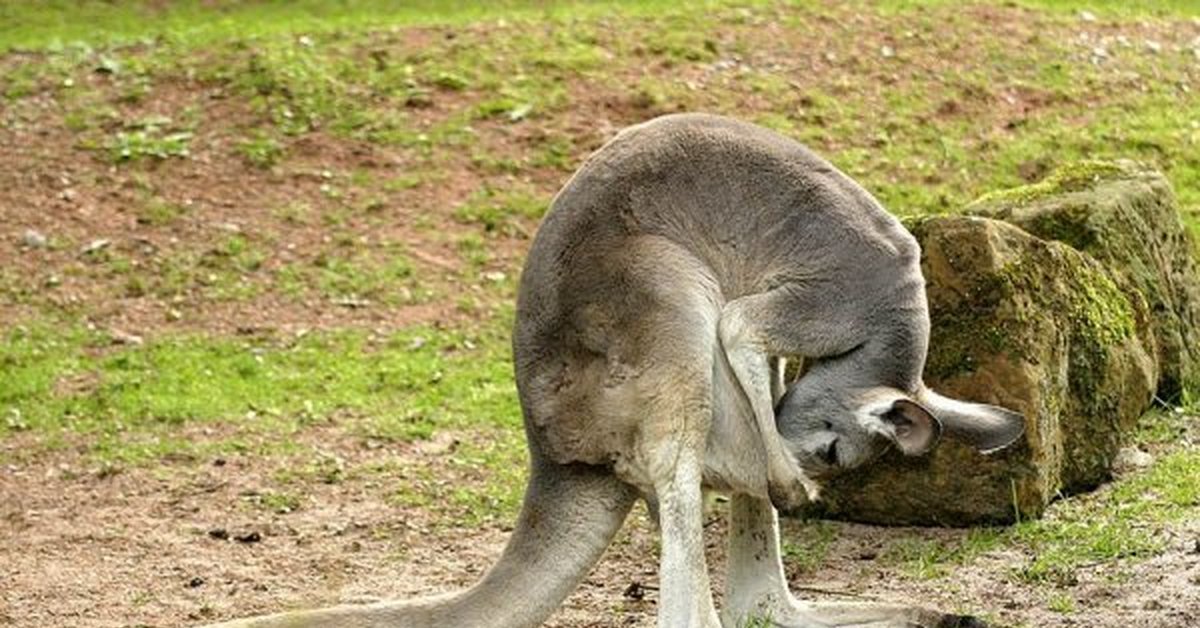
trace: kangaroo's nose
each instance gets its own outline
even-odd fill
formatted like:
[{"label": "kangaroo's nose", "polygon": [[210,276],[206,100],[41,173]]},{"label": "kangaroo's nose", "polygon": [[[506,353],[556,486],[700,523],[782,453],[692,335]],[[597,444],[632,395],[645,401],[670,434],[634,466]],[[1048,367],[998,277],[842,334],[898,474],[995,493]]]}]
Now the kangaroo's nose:
[{"label": "kangaroo's nose", "polygon": [[838,466],[837,445],[837,439],[833,439],[820,451],[818,455],[824,463],[830,466]]}]

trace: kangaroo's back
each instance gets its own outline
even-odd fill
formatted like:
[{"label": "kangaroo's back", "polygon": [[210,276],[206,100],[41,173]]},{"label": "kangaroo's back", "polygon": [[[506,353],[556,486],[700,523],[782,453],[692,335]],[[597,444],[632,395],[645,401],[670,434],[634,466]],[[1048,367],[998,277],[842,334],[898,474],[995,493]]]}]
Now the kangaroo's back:
[{"label": "kangaroo's back", "polygon": [[558,279],[575,278],[571,271],[596,255],[606,255],[609,247],[631,237],[656,234],[684,247],[712,270],[727,299],[759,291],[779,273],[792,273],[840,262],[821,252],[853,246],[876,249],[912,239],[872,196],[840,171],[796,141],[756,125],[708,114],[678,114],[661,117],[627,129],[595,153],[561,190],[539,230],[527,260],[518,308],[536,316],[541,308],[524,308],[526,300],[554,297],[563,289]]},{"label": "kangaroo's back", "polygon": [[[566,413],[594,421],[611,421],[596,398],[598,389],[608,394],[625,379],[647,371],[656,360],[685,359],[691,346],[702,346],[716,337],[716,321],[723,303],[780,285],[811,280],[824,285],[842,299],[872,300],[911,267],[916,247],[910,235],[869,194],[834,167],[793,140],[757,126],[713,115],[683,114],[662,117],[627,129],[591,156],[556,197],[532,245],[521,280],[514,340],[517,381],[527,419],[538,425],[564,422]],[[582,440],[592,425],[575,429]],[[600,454],[582,457],[591,463],[604,458]]]}]

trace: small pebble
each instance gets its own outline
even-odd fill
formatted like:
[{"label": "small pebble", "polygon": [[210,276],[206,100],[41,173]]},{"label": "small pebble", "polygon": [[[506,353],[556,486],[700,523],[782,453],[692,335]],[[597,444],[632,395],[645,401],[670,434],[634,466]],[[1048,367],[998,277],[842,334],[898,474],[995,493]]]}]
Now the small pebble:
[{"label": "small pebble", "polygon": [[626,599],[637,600],[641,600],[646,597],[647,589],[639,582],[633,582],[624,590],[623,595]]},{"label": "small pebble", "polygon": [[92,241],[81,250],[82,254],[91,254],[108,247],[111,243],[111,241],[107,239],[97,239]]},{"label": "small pebble", "polygon": [[1126,447],[1119,450],[1113,462],[1114,469],[1119,472],[1141,469],[1151,466],[1154,461],[1154,456],[1135,447]]},{"label": "small pebble", "polygon": [[115,344],[139,346],[143,344],[144,340],[141,336],[114,329],[115,330],[110,331],[110,337]]},{"label": "small pebble", "polygon": [[44,248],[47,244],[47,239],[45,235],[38,231],[30,229],[24,232],[22,236],[22,241],[24,245],[30,248]]},{"label": "small pebble", "polygon": [[261,535],[256,531],[252,531],[247,533],[235,536],[233,540],[246,544],[259,543],[262,539]]}]

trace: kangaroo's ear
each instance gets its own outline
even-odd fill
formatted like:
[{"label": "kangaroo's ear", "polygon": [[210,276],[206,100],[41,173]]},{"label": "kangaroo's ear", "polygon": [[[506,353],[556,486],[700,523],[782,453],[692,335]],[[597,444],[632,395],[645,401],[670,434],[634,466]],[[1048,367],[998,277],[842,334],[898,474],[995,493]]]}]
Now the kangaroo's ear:
[{"label": "kangaroo's ear", "polygon": [[913,456],[925,454],[938,442],[943,427],[935,416],[919,404],[905,397],[900,397],[891,401],[890,405],[877,414],[883,424],[885,433],[905,455]]},{"label": "kangaroo's ear", "polygon": [[921,401],[938,417],[948,434],[953,438],[966,442],[981,452],[990,453],[1004,448],[1014,443],[1023,435],[1025,427],[1024,417],[1019,413],[995,406],[984,404],[964,402],[941,396],[927,389],[921,396]]}]

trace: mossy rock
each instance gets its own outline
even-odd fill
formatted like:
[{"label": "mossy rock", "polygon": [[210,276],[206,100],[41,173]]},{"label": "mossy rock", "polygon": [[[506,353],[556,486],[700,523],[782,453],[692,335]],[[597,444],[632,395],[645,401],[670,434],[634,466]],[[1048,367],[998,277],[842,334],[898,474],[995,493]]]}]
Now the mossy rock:
[{"label": "mossy rock", "polygon": [[957,398],[992,403],[1019,410],[1027,417],[1024,442],[987,457],[947,438],[929,456],[907,459],[893,452],[877,463],[831,482],[817,507],[819,514],[878,524],[955,525],[1012,521],[1018,516],[1038,516],[1056,495],[1089,488],[1106,479],[1122,439],[1150,403],[1157,374],[1154,356],[1138,336],[1138,322],[1148,320],[1145,301],[1138,293],[1124,294],[1099,262],[1063,243],[1042,240],[1004,222],[972,217],[936,217],[909,223],[923,248],[923,263],[933,323],[926,381],[935,390]]},{"label": "mossy rock", "polygon": [[1111,162],[1086,162],[1062,168],[1040,183],[985,196],[968,207],[967,212],[1008,221],[1041,238],[1061,241],[1092,256],[1106,267],[1123,291],[1140,293],[1148,305],[1150,316],[1147,327],[1138,331],[1147,345],[1154,347],[1161,371],[1156,394],[1165,402],[1178,402],[1184,390],[1200,390],[1200,272],[1196,269],[1195,244],[1183,224],[1170,185],[1161,174],[1129,161]]},{"label": "mossy rock", "polygon": [[1088,190],[1105,181],[1120,180],[1126,177],[1130,170],[1128,162],[1114,162],[1099,160],[1087,160],[1063,165],[1053,171],[1041,181],[1023,186],[990,192],[979,198],[976,203],[981,205],[1002,204],[1010,206],[1028,205],[1044,199],[1057,197],[1067,193]]}]

